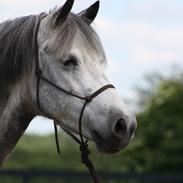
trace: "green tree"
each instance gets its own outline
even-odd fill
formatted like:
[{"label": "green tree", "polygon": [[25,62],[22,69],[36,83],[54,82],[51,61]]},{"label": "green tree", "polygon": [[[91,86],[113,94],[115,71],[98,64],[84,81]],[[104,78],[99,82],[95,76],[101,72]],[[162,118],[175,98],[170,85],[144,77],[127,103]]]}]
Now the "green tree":
[{"label": "green tree", "polygon": [[149,171],[175,171],[182,172],[183,168],[183,74],[173,74],[173,76],[165,78],[161,77],[157,77],[157,75],[149,77],[152,82],[152,78],[156,78],[155,83],[154,81],[152,87],[148,87],[148,95],[142,95],[147,90],[140,90],[143,91],[140,99],[140,103],[143,104],[143,111],[137,115],[138,119],[138,137],[141,143],[139,149],[142,153],[141,152],[140,162],[142,170]]}]

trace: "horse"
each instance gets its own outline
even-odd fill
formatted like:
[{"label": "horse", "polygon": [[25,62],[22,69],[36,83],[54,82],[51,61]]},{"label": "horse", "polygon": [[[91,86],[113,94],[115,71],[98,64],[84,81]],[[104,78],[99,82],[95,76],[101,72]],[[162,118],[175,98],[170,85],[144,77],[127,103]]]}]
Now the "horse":
[{"label": "horse", "polygon": [[[133,136],[137,124],[135,116],[129,111],[118,93],[110,83],[105,74],[105,70],[107,61],[102,44],[97,34],[91,25],[97,15],[99,8],[99,0],[86,9],[77,14],[71,12],[75,0],[67,0],[63,6],[57,7],[48,13],[44,13],[16,18],[12,20],[8,20],[0,24],[0,166],[2,166],[5,160],[14,148],[35,116],[39,115],[50,118],[55,120],[59,126],[75,134],[80,134],[82,129],[82,137],[94,142],[98,151],[102,153],[116,153],[127,146]],[[82,119],[78,120],[79,114]],[[83,110],[81,116],[81,108]],[[78,124],[82,122],[82,126]]]}]

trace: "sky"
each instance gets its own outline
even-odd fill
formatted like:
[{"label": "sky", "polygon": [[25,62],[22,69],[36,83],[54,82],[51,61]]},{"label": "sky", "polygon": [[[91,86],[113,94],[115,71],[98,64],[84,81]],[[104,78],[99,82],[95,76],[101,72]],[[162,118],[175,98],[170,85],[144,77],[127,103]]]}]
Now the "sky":
[{"label": "sky", "polygon": [[[141,85],[143,81],[143,77],[146,73],[157,71],[162,72],[166,72],[174,65],[183,66],[183,0],[128,0],[112,1],[100,0],[101,4],[99,13],[93,25],[94,28],[99,35],[104,47],[108,61],[107,75],[110,80],[116,87],[120,95],[125,98],[129,98],[133,99],[135,96],[135,86]],[[60,6],[66,1],[60,0],[0,0],[0,22],[8,19],[31,14],[37,14],[44,11],[48,12],[48,11],[56,6]],[[47,120],[40,118],[36,118],[31,124],[28,129],[28,133],[39,133],[43,134],[52,131],[52,124]],[[77,13],[86,8],[96,1],[92,0],[76,0],[72,11]]]}]

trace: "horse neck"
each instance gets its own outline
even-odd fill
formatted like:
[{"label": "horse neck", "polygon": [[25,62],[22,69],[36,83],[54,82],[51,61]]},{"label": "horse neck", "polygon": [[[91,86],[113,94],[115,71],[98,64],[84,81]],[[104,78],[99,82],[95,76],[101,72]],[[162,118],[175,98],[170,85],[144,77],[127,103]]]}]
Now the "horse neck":
[{"label": "horse neck", "polygon": [[28,126],[31,120],[33,119],[34,115],[31,105],[30,100],[31,96],[29,91],[27,91],[27,86],[26,88],[25,80],[24,82],[20,82],[11,87],[11,90],[8,95],[6,101],[4,101],[4,109],[0,108],[0,167],[1,167],[6,157],[12,150]]}]

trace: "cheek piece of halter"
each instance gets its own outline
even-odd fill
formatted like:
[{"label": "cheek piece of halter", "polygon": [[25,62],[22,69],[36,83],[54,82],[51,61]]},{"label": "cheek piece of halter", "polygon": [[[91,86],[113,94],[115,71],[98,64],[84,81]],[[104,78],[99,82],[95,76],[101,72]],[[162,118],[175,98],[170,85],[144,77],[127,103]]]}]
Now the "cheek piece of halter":
[{"label": "cheek piece of halter", "polygon": [[[36,92],[37,98],[37,105],[41,112],[47,116],[48,117],[54,120],[55,138],[57,150],[60,155],[60,150],[58,137],[57,126],[58,123],[66,133],[70,136],[78,143],[80,147],[82,163],[84,163],[87,167],[95,183],[99,183],[99,179],[96,173],[96,171],[93,165],[93,164],[89,158],[90,151],[88,148],[88,141],[84,139],[82,132],[82,122],[83,114],[87,105],[87,104],[91,103],[93,99],[106,90],[111,88],[115,88],[113,85],[109,84],[102,87],[90,95],[85,97],[82,97],[76,94],[72,93],[57,85],[53,83],[42,75],[42,70],[40,69],[39,60],[39,49],[37,39],[40,23],[41,20],[39,20],[36,25],[34,33],[34,44],[36,52],[35,57],[35,73],[37,77],[37,88]],[[51,86],[59,91],[84,101],[84,103],[79,116],[79,128],[78,126],[79,132],[79,137],[81,138],[76,137],[70,130],[63,125],[60,121],[56,119],[51,115],[46,112],[41,106],[40,101],[40,82],[41,80],[45,82]]]}]

